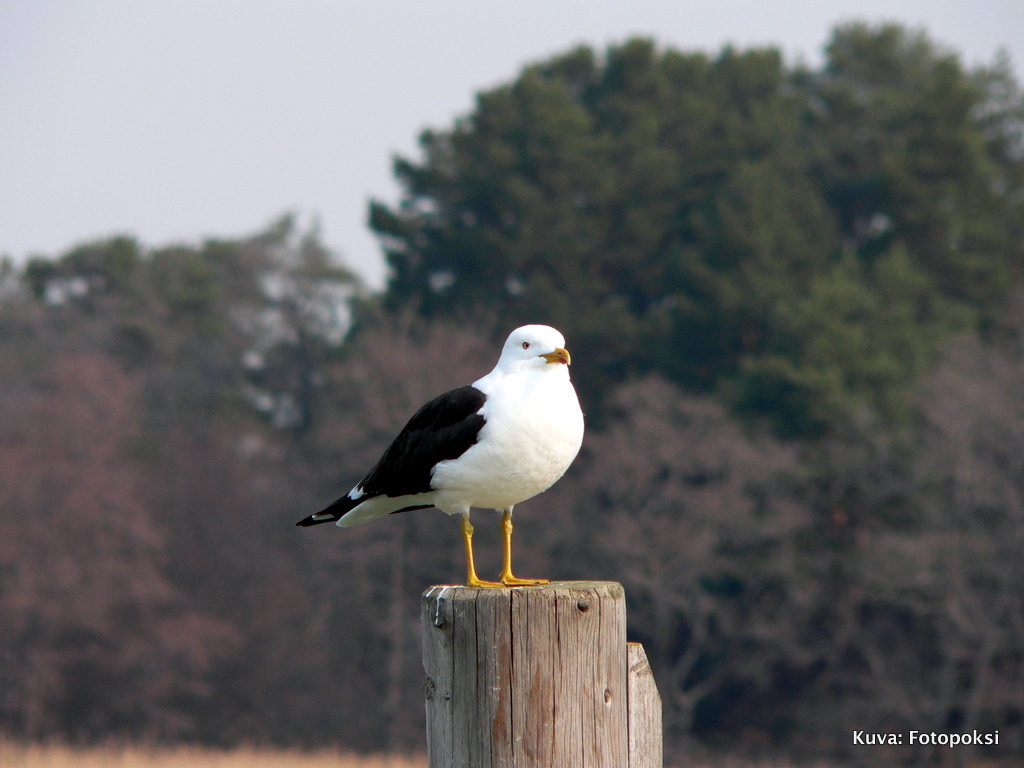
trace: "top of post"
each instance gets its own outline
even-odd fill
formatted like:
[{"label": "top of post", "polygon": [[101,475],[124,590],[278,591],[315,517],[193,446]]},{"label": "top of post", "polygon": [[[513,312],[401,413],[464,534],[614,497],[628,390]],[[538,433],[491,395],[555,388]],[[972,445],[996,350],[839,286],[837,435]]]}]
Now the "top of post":
[{"label": "top of post", "polygon": [[591,593],[596,597],[615,600],[624,599],[624,589],[621,582],[583,580],[579,581],[557,581],[541,585],[504,587],[474,587],[462,585],[433,585],[424,592],[423,599],[443,598],[453,600],[476,599],[501,596],[507,596],[511,593],[522,595],[536,595],[540,597],[566,596],[577,593]]}]

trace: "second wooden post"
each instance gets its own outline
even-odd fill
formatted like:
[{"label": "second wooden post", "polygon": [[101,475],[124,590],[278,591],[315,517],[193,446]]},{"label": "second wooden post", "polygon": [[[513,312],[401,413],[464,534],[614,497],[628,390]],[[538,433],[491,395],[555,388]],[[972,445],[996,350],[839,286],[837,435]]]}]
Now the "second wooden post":
[{"label": "second wooden post", "polygon": [[540,587],[492,589],[447,586],[430,588],[422,602],[428,755],[431,768],[508,768],[595,767],[622,768],[630,763],[627,704],[628,672],[625,601],[621,585],[613,582],[560,582]]}]

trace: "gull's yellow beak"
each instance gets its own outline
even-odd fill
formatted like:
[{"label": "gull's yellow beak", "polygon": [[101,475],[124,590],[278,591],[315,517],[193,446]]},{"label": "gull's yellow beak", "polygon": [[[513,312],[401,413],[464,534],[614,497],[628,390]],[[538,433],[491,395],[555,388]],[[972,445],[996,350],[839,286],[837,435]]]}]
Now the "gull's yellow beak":
[{"label": "gull's yellow beak", "polygon": [[542,357],[550,364],[555,363],[553,364],[563,363],[567,365],[571,363],[570,353],[565,348],[556,348],[553,352],[540,355]]}]

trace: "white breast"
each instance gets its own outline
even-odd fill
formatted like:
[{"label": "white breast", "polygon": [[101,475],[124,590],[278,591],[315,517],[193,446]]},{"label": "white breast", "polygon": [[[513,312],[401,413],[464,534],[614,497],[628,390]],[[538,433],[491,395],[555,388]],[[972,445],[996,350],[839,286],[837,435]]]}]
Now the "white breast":
[{"label": "white breast", "polygon": [[457,459],[439,463],[433,473],[432,484],[437,491],[436,506],[452,515],[471,507],[506,509],[545,490],[563,475],[580,450],[583,433],[583,417],[576,394],[564,366],[553,366],[537,371],[514,375],[489,375],[475,384],[489,396],[482,410],[486,420],[477,443]]}]

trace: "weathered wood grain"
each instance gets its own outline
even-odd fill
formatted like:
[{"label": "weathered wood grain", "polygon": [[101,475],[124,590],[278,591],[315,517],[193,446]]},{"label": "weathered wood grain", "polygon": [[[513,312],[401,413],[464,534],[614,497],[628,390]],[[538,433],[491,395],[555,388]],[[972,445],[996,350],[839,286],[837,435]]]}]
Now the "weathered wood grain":
[{"label": "weathered wood grain", "polygon": [[422,601],[421,622],[423,629],[423,653],[425,672],[424,692],[426,703],[426,732],[428,753],[444,754],[453,740],[453,720],[452,695],[454,654],[452,647],[453,625],[451,600],[447,595],[453,587],[433,587],[426,592]]},{"label": "weathered wood grain", "polygon": [[642,645],[633,642],[627,644],[628,667],[628,712],[629,768],[663,768],[662,720],[662,703],[650,665]]},{"label": "weathered wood grain", "polygon": [[[613,582],[561,582],[538,587],[501,588],[433,587],[424,594],[422,606],[428,755],[430,768],[623,768],[630,764],[629,667],[625,637],[625,601],[621,585]],[[653,743],[655,736],[637,736],[637,744]],[[636,723],[654,723],[647,713]],[[660,708],[657,739],[660,751]]]}]

